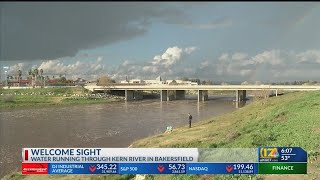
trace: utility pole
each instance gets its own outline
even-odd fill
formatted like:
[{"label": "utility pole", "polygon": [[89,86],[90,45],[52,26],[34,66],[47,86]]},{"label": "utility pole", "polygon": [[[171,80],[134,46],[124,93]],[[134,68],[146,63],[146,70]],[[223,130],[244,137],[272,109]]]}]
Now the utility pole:
[{"label": "utility pole", "polygon": [[3,69],[5,69],[4,73],[5,71],[5,79],[6,81],[5,80],[6,84],[4,85],[8,86],[8,81],[7,72],[9,71],[9,67],[8,66],[4,66]]}]

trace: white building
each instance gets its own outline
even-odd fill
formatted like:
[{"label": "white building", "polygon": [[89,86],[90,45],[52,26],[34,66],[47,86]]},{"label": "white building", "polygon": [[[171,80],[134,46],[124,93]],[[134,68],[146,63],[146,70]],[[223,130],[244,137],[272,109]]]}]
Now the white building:
[{"label": "white building", "polygon": [[[163,80],[161,76],[160,76],[155,79],[151,80],[144,80],[136,79],[128,80],[127,76],[126,78],[127,79],[119,82],[122,83],[126,83],[130,84],[134,83],[135,84],[140,83],[144,83],[150,85],[154,85],[169,84],[173,81],[174,81],[174,80],[169,80]],[[175,80],[176,82],[179,84],[184,85],[198,85],[198,83],[197,82],[187,81],[179,80]]]},{"label": "white building", "polygon": [[129,83],[129,81],[123,80],[125,81],[120,81],[120,83]]},{"label": "white building", "polygon": [[199,85],[197,84],[199,83],[190,81],[178,80],[168,80],[167,79],[166,84],[170,84],[172,81],[176,81],[176,83],[183,85]]},{"label": "white building", "polygon": [[134,83],[135,84],[140,83],[144,83],[144,81],[139,79],[133,79],[128,81],[130,82],[128,83]]},{"label": "white building", "polygon": [[165,84],[165,81],[162,80],[161,76],[158,77],[154,80],[144,80],[144,83],[149,84]]}]

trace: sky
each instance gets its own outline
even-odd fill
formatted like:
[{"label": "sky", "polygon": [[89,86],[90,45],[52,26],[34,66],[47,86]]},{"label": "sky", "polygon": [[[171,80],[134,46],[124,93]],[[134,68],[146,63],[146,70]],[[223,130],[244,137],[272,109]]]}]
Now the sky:
[{"label": "sky", "polygon": [[[25,75],[30,68],[44,69],[44,75],[51,75],[67,74],[68,78],[75,79],[79,77],[92,80],[104,75],[107,75],[117,80],[124,80],[126,75],[131,79],[154,79],[160,75],[165,79],[176,79],[185,77],[216,81],[271,81],[320,80],[320,3],[314,2],[0,2],[0,66],[10,66],[8,74],[15,75],[20,68]],[[4,79],[4,71],[1,67],[1,78]]]}]

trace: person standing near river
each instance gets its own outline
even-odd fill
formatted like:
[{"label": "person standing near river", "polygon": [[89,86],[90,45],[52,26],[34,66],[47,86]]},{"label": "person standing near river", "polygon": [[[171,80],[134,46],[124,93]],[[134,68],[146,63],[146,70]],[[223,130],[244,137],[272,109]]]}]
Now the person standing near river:
[{"label": "person standing near river", "polygon": [[192,118],[192,116],[189,112],[188,114],[189,118],[188,116],[189,120],[189,128],[191,128]]}]

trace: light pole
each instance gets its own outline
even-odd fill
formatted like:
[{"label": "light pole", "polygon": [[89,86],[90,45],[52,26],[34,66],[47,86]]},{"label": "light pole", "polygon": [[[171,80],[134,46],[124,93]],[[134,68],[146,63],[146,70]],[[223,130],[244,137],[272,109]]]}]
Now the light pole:
[{"label": "light pole", "polygon": [[9,67],[8,66],[4,66],[3,69],[5,69],[5,74],[6,86],[8,86],[8,80],[7,73],[9,69]]},{"label": "light pole", "polygon": [[6,79],[5,83],[6,81],[5,86],[8,86],[8,81],[7,72],[9,71],[5,70],[5,77]]}]

